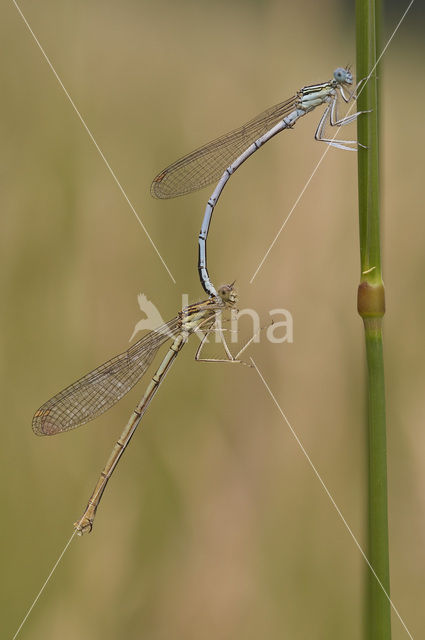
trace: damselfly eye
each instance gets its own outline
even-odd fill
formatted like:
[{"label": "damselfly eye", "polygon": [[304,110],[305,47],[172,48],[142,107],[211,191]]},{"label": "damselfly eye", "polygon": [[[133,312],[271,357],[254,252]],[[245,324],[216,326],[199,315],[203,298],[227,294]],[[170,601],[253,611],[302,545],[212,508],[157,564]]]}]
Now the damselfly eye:
[{"label": "damselfly eye", "polygon": [[347,76],[347,71],[343,68],[337,68],[334,72],[334,77],[338,82],[342,82],[346,80]]}]

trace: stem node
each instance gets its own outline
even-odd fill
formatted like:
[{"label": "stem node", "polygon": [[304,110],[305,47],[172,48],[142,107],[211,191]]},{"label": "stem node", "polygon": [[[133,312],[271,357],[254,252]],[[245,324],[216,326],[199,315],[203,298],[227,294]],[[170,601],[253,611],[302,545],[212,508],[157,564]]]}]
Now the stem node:
[{"label": "stem node", "polygon": [[366,281],[362,281],[358,288],[357,303],[358,314],[364,319],[367,318],[381,318],[385,313],[385,292],[383,283],[375,284],[371,284]]}]

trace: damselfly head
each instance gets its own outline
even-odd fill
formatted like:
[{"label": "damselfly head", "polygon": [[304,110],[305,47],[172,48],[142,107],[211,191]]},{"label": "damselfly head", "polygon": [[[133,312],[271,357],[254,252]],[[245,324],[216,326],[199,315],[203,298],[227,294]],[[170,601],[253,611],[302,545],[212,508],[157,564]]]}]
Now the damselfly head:
[{"label": "damselfly head", "polygon": [[351,73],[349,67],[345,68],[340,67],[342,68],[337,68],[334,72],[334,78],[337,84],[346,84],[351,85],[353,81],[353,78]]},{"label": "damselfly head", "polygon": [[233,283],[221,286],[218,290],[218,294],[222,301],[228,304],[232,305],[237,302],[237,294],[234,289],[234,285],[235,281]]}]

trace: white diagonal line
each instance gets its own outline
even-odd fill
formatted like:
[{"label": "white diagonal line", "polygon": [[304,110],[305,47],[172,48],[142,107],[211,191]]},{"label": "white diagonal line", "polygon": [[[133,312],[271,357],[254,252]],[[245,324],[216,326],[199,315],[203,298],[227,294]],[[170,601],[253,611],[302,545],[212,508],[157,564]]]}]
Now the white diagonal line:
[{"label": "white diagonal line", "polygon": [[[327,146],[297,198],[294,204],[289,212],[262,259],[256,269],[249,282],[251,285],[268,256],[298,204],[329,150],[331,145],[327,145]],[[414,1],[415,0],[411,0],[383,49],[364,82],[357,95],[360,95],[390,44],[396,33],[404,20]],[[350,114],[354,107],[354,101],[347,111],[346,116]],[[332,139],[333,142],[339,133],[341,127],[340,125],[337,129],[335,134]]]},{"label": "white diagonal line", "polygon": [[46,579],[41,588],[27,612],[16,632],[11,640],[16,640],[17,637],[30,614],[42,594],[60,562],[77,532],[77,530],[75,529],[55,563],[52,569]]},{"label": "white diagonal line", "polygon": [[302,189],[290,211],[284,221],[266,252],[264,256],[257,267],[257,268],[249,281],[251,285],[259,271],[264,263],[287,223],[313,178],[330,148],[330,146],[327,146],[313,171]]},{"label": "white diagonal line", "polygon": [[249,357],[252,363],[267,391],[290,430],[293,436],[325,492],[361,554],[378,583],[389,602],[395,614],[396,614],[409,637],[413,640],[412,636],[398,611],[378,576],[373,568],[366,555],[351,529],[318,471],[285,414],[280,405],[263,376],[252,357]]},{"label": "white diagonal line", "polygon": [[157,255],[168,273],[174,284],[176,284],[176,281],[145,226],[123,188],[101,149],[95,139],[92,133],[75,104],[50,60],[17,3],[16,0],[12,1],[28,29],[46,61],[61,87],[75,112],[94,145],[109,171],[118,187],[147,237]]}]

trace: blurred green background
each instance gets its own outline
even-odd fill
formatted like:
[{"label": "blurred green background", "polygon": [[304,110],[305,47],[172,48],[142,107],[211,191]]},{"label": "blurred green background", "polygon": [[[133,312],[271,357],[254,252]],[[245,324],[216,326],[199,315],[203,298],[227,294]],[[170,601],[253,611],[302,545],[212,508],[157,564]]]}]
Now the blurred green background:
[{"label": "blurred green background", "polygon": [[[196,271],[197,237],[209,189],[174,201],[154,201],[148,193],[152,177],[172,160],[282,100],[303,85],[327,80],[335,67],[355,62],[353,5],[339,2],[170,2],[25,2],[20,6],[178,282],[172,283],[12,3],[3,4],[1,22],[1,161],[2,441],[2,637],[11,638],[71,533],[114,442],[143,389],[143,384],[95,423],[55,438],[37,438],[30,429],[33,412],[48,398],[81,375],[125,348],[140,314],[136,296],[141,290],[154,302],[165,320],[175,315],[184,292],[194,301],[203,298]],[[195,364],[195,339],[177,361],[107,489],[91,536],[75,539],[19,636],[34,639],[148,639],[361,638],[365,563],[255,371],[244,367]],[[270,309],[284,307],[294,315],[294,344],[272,345],[263,340],[250,351],[361,545],[365,545],[365,500],[364,353],[362,325],[355,308],[359,269],[355,154],[331,149],[252,286],[250,278],[324,150],[312,137],[320,114],[314,112],[256,154],[233,179],[216,210],[209,243],[210,271],[215,284],[237,280],[241,307],[255,308],[265,319]],[[388,397],[388,460],[392,598],[415,638],[424,632],[425,340],[423,173],[424,124],[423,39],[417,2],[385,55],[383,69],[383,241],[388,313],[385,323],[386,373]],[[384,43],[406,5],[396,2],[383,28]],[[393,616],[393,638],[407,638],[399,621]]]}]

